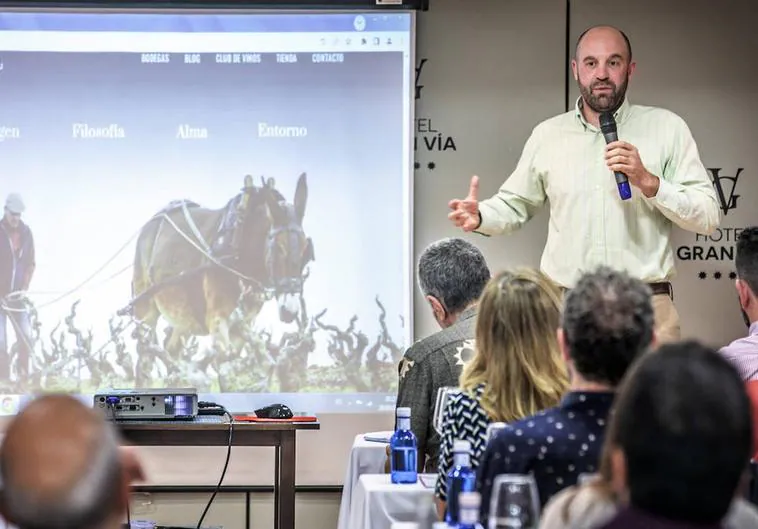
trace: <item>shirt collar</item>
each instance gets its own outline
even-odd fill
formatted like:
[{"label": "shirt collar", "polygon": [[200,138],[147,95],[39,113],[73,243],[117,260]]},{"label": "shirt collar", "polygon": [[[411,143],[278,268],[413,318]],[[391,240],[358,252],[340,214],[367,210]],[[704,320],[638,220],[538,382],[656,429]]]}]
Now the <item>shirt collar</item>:
[{"label": "shirt collar", "polygon": [[758,321],[755,321],[750,325],[748,334],[752,336],[753,335],[758,335]]},{"label": "shirt collar", "polygon": [[457,321],[461,321],[466,320],[475,316],[476,316],[477,312],[477,305],[473,305],[463,310],[460,314],[457,320]]},{"label": "shirt collar", "polygon": [[561,402],[561,408],[584,407],[610,407],[615,397],[615,392],[611,391],[571,391],[564,396]]},{"label": "shirt collar", "polygon": [[[616,123],[623,123],[629,115],[630,111],[630,104],[627,96],[626,95],[620,106],[613,113]],[[586,121],[581,111],[583,101],[581,96],[576,99],[574,112],[576,117],[585,129],[589,129],[593,131],[599,131],[600,129]]]}]

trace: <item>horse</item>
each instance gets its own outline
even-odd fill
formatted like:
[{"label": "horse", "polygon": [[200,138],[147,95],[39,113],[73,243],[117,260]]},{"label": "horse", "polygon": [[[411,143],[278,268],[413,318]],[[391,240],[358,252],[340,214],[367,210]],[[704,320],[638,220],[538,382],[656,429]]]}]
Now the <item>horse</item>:
[{"label": "horse", "polygon": [[293,201],[289,204],[275,187],[274,179],[263,180],[261,187],[254,186],[251,175],[245,176],[243,190],[220,209],[208,209],[188,200],[174,201],[153,216],[140,230],[136,244],[130,309],[132,317],[147,327],[154,340],[158,322],[161,317],[169,323],[170,331],[163,347],[176,362],[186,337],[211,335],[216,352],[227,352],[230,344],[229,330],[233,315],[241,314],[245,325],[251,325],[267,300],[277,299],[280,320],[289,324],[299,316],[306,265],[315,258],[311,239],[304,234],[303,223],[307,200],[307,183],[305,172],[298,179]]}]

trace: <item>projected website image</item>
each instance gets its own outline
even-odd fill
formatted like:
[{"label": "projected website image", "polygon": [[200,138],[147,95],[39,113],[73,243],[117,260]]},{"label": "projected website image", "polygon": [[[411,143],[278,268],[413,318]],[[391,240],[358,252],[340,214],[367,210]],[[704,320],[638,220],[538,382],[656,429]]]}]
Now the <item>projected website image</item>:
[{"label": "projected website image", "polygon": [[[194,387],[235,409],[276,401],[306,412],[388,408],[395,399],[398,361],[409,342],[408,142],[407,138],[409,57],[391,38],[355,37],[355,15],[329,15],[351,22],[337,49],[333,31],[310,42],[308,48],[251,49],[223,42],[230,33],[213,33],[215,50],[186,32],[174,34],[188,50],[149,51],[150,33],[122,34],[86,51],[72,48],[60,33],[50,32],[45,49],[28,49],[5,34],[0,40],[0,83],[8,109],[0,126],[13,132],[0,141],[1,194],[23,204],[6,210],[7,241],[18,249],[12,219],[27,224],[34,247],[34,269],[17,252],[14,273],[21,278],[2,296],[8,337],[6,351],[0,350],[0,392],[13,395],[60,389],[85,394],[109,387]],[[0,18],[8,27],[18,13]],[[162,32],[163,49],[173,46]]]}]

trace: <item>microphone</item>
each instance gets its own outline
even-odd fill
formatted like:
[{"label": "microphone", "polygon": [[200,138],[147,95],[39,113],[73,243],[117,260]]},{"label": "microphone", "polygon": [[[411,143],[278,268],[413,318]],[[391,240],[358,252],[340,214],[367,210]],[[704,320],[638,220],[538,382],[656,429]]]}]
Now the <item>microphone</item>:
[{"label": "microphone", "polygon": [[[599,119],[600,127],[607,145],[608,144],[618,140],[617,129],[616,123],[612,113],[610,112],[604,112],[600,114]],[[630,199],[632,195],[630,186],[627,175],[616,171],[614,174],[616,181],[619,194],[622,200],[626,200]]]}]

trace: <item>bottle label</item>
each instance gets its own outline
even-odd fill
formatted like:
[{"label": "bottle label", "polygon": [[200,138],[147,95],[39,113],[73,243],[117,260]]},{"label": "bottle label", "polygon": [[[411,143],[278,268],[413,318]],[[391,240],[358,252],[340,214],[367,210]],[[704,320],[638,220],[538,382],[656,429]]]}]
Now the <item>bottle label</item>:
[{"label": "bottle label", "polygon": [[415,447],[396,447],[392,449],[392,470],[406,472],[417,470],[416,454],[417,455]]},{"label": "bottle label", "polygon": [[454,456],[454,466],[465,467],[470,467],[470,457],[468,453],[456,453]]},{"label": "bottle label", "polygon": [[477,524],[479,520],[479,513],[477,509],[467,508],[461,508],[459,515],[460,525],[469,525],[473,526]]}]

